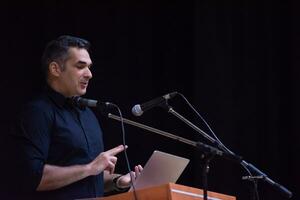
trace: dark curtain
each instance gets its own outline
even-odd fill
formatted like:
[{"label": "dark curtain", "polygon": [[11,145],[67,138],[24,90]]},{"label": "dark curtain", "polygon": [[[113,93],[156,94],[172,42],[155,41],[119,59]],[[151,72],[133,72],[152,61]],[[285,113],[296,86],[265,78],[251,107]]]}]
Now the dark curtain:
[{"label": "dark curtain", "polygon": [[[175,134],[192,140],[210,143],[178,119],[159,108],[152,109],[139,118],[133,117],[130,111],[132,106],[176,90],[184,94],[209,123],[219,138],[227,147],[264,172],[275,181],[281,183],[292,191],[296,199],[300,179],[298,171],[299,133],[298,115],[299,89],[299,15],[296,1],[262,1],[258,3],[250,1],[191,1],[147,1],[141,2],[119,1],[84,2],[78,1],[42,1],[34,3],[3,4],[0,9],[1,35],[1,106],[1,148],[3,175],[1,190],[8,191],[8,182],[15,182],[9,168],[11,156],[8,140],[9,131],[22,105],[42,89],[44,84],[39,69],[41,55],[46,42],[60,35],[66,34],[86,38],[92,43],[93,77],[86,97],[103,101],[112,101],[120,107],[125,117]],[[202,153],[190,146],[126,125],[126,138],[131,166],[139,163],[144,164],[155,149],[189,158],[191,162],[178,181],[179,184],[202,188]],[[252,183],[240,179],[247,174],[240,165],[220,157],[211,160],[208,178],[209,190],[237,196],[241,200],[251,199],[253,195]],[[105,132],[106,150],[122,143],[122,138],[120,124],[95,111]],[[205,131],[209,132],[202,121],[195,115],[182,98],[178,96],[168,102],[172,107]],[[286,199],[269,185],[260,181],[258,186],[261,199]],[[118,168],[119,172],[126,172],[124,155],[119,155]]]}]

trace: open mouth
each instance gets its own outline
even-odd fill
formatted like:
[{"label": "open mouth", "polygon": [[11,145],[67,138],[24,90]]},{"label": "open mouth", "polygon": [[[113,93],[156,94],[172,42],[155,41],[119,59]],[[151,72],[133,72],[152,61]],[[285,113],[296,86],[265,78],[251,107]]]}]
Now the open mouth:
[{"label": "open mouth", "polygon": [[81,84],[80,82],[81,86],[86,87],[88,86],[88,82],[81,82]]}]

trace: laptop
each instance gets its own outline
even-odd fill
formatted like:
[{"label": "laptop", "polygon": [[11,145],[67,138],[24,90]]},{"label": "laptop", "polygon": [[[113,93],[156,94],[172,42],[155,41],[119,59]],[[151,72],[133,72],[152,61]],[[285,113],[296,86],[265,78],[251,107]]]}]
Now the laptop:
[{"label": "laptop", "polygon": [[[155,186],[171,182],[175,183],[189,162],[189,159],[188,159],[170,154],[163,152],[155,150],[148,161],[147,162],[143,169],[143,170],[138,178],[134,181],[134,185],[136,190],[141,189],[148,187]],[[132,185],[129,191],[130,191],[134,190],[133,189]]]}]

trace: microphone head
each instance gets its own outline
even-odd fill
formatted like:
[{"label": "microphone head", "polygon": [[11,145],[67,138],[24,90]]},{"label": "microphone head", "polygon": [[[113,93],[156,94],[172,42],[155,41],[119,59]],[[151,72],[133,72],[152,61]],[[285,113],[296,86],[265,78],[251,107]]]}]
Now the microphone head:
[{"label": "microphone head", "polygon": [[141,106],[138,104],[136,105],[132,108],[132,114],[136,116],[141,116],[143,113]]},{"label": "microphone head", "polygon": [[87,99],[83,99],[82,97],[82,104],[88,107],[97,107],[98,101],[97,100]]},{"label": "microphone head", "polygon": [[97,100],[93,100],[84,98],[77,96],[76,97],[72,97],[73,102],[75,105],[82,106],[93,107],[97,107],[98,100],[97,102]]},{"label": "microphone head", "polygon": [[174,97],[179,93],[177,92],[171,92],[173,93],[169,93],[163,96],[166,100],[168,100]]}]

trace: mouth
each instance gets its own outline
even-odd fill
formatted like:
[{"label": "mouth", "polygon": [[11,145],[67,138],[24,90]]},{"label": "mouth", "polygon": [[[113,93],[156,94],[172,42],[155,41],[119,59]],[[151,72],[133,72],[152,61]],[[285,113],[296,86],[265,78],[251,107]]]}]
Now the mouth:
[{"label": "mouth", "polygon": [[88,86],[88,82],[80,82],[80,85],[85,88]]}]

